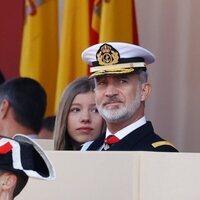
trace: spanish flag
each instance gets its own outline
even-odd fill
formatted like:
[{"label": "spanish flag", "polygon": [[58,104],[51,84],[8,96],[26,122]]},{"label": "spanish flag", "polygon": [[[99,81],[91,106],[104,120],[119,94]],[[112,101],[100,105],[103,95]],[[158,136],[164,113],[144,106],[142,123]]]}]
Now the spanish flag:
[{"label": "spanish flag", "polygon": [[57,83],[56,103],[57,107],[64,88],[72,81],[77,78],[83,76],[87,76],[87,66],[81,59],[81,53],[84,49],[88,47],[89,43],[89,5],[88,0],[65,0],[64,3],[64,7],[63,14],[64,12],[62,29],[61,46],[59,58],[59,63]]},{"label": "spanish flag", "polygon": [[134,0],[127,0],[123,1],[119,0],[94,0],[93,7],[93,12],[91,22],[92,20],[91,29],[91,39],[89,43],[94,44],[98,42],[107,42],[105,41],[114,42],[126,42],[136,44],[138,44],[138,40],[136,20],[135,5]]},{"label": "spanish flag", "polygon": [[26,0],[26,17],[24,26],[23,37],[20,66],[20,75],[24,77],[30,77],[40,82],[45,89],[47,93],[47,110],[46,115],[50,115],[54,113],[55,97],[56,83],[57,77],[58,55],[58,13],[57,0],[36,0],[38,1],[30,0]]},{"label": "spanish flag", "polygon": [[60,53],[58,58],[58,33],[57,10],[57,0],[27,0],[27,4],[26,9],[28,13],[24,28],[23,44],[22,48],[20,70],[21,76],[27,76],[37,79],[45,88],[48,95],[48,105],[47,114],[53,113],[57,107],[64,88],[72,81],[77,78],[88,74],[88,67],[81,59],[81,54],[84,49],[93,44],[109,41],[128,42],[138,44],[137,31],[135,9],[134,0],[128,0],[124,1],[118,0],[65,0],[63,7],[63,16],[61,29],[60,48]]}]

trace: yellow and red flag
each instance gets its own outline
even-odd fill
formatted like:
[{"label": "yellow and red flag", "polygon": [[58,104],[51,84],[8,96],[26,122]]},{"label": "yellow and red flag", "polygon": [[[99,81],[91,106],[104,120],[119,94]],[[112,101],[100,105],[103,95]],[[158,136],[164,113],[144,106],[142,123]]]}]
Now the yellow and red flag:
[{"label": "yellow and red flag", "polygon": [[89,5],[88,1],[84,0],[65,0],[64,3],[64,7],[63,14],[64,12],[62,29],[61,46],[59,60],[59,65],[57,82],[56,105],[58,105],[63,89],[67,86],[68,83],[79,77],[87,75],[87,67],[85,63],[81,59],[81,53],[85,48],[89,46],[89,36],[88,32],[89,28]]},{"label": "yellow and red flag", "polygon": [[90,31],[91,35],[90,44],[94,44],[98,42],[107,42],[105,41],[114,42],[127,42],[131,43],[138,44],[138,40],[136,20],[135,5],[134,0],[128,0],[124,1],[118,0],[95,0],[89,3],[93,3],[93,9],[91,29]]},{"label": "yellow and red flag", "polygon": [[24,29],[23,46],[22,48],[20,68],[21,76],[27,76],[37,79],[45,88],[48,95],[48,114],[52,113],[57,106],[64,88],[72,81],[77,78],[88,74],[88,67],[81,59],[81,52],[90,45],[100,42],[112,41],[125,42],[138,44],[135,10],[134,0],[127,0],[122,2],[121,0],[65,0],[63,7],[63,18],[62,22],[59,57],[58,56],[58,37],[57,6],[57,0],[27,0],[27,10],[31,11],[27,17]]},{"label": "yellow and red flag", "polygon": [[50,115],[54,113],[55,97],[56,83],[57,77],[58,55],[58,4],[57,0],[26,0],[26,17],[24,26],[22,48],[21,54],[20,69],[20,76],[26,77],[30,77],[40,82],[45,89],[47,93],[47,108],[46,115]]}]

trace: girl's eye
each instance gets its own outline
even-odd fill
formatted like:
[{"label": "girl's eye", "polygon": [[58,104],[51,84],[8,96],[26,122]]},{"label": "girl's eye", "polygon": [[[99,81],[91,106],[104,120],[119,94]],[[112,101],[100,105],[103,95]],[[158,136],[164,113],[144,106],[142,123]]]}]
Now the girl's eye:
[{"label": "girl's eye", "polygon": [[74,107],[70,109],[70,112],[74,112],[75,113],[80,111],[80,109],[76,107]]},{"label": "girl's eye", "polygon": [[93,113],[98,113],[98,112],[97,108],[92,108],[91,111]]}]

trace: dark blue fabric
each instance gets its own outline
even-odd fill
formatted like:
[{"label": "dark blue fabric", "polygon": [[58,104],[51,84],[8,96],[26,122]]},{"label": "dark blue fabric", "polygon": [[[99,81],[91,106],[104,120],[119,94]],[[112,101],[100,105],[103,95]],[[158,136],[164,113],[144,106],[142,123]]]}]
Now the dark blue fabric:
[{"label": "dark blue fabric", "polygon": [[[152,145],[152,143],[160,141],[165,141],[165,140],[155,133],[152,124],[148,121],[147,123],[140,127],[135,130],[126,136],[117,143],[112,145],[107,151],[146,151],[165,152],[178,152],[178,150],[170,145],[164,145],[154,148]],[[88,151],[97,151],[103,145],[105,137],[105,134],[102,134],[91,144],[87,150]]]}]

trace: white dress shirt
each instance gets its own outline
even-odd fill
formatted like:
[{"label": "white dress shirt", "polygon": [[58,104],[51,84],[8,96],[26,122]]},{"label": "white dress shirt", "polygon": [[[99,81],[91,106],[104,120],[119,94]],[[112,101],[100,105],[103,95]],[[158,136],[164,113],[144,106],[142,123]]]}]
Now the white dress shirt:
[{"label": "white dress shirt", "polygon": [[[146,123],[146,119],[144,115],[143,117],[138,120],[135,122],[120,130],[114,134],[115,136],[121,140],[122,139],[130,133],[140,127]],[[100,149],[98,150],[103,150],[101,149],[107,150],[109,147],[109,145],[104,143]],[[107,127],[106,134],[106,138],[111,135],[113,135],[108,129]]]},{"label": "white dress shirt", "polygon": [[[122,129],[115,133],[115,136],[121,140],[123,138],[133,131],[140,127],[146,123],[146,119],[144,115],[143,117],[138,120],[135,122]],[[89,141],[89,142],[84,143],[80,151],[86,151],[90,145],[91,145],[93,141]],[[101,151],[102,149],[107,150],[109,147],[109,145],[104,143],[100,148],[99,150]],[[106,139],[109,135],[113,135],[112,134],[108,129],[107,127],[106,134]]]}]

